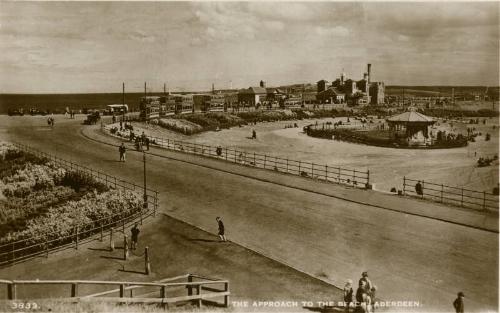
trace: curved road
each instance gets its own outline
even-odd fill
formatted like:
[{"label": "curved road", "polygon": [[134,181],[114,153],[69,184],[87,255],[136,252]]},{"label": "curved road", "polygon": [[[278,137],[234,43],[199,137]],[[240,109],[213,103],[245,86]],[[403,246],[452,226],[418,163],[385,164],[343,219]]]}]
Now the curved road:
[{"label": "curved road", "polygon": [[[169,158],[148,156],[148,185],[160,191],[160,209],[167,214],[212,232],[216,231],[215,216],[223,216],[229,239],[302,271],[340,286],[349,278],[356,282],[361,272],[368,269],[373,283],[378,286],[378,297],[390,301],[417,301],[419,308],[392,308],[397,311],[448,312],[458,290],[466,293],[466,311],[498,311],[498,234],[444,222],[371,207],[240,176],[184,162],[182,153],[156,151]],[[126,163],[117,162],[117,148],[82,137],[80,121],[57,118],[55,129],[48,128],[44,118],[20,117],[12,118],[0,117],[0,137],[23,143],[131,181],[142,182],[142,156],[128,151]],[[269,172],[270,177],[277,174]]]}]

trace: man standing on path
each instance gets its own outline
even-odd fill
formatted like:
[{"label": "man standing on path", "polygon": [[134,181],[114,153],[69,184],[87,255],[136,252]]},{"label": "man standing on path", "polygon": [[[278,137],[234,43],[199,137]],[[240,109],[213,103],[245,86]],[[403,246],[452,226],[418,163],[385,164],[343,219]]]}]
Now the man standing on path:
[{"label": "man standing on path", "polygon": [[457,299],[455,299],[454,303],[453,301],[453,305],[455,309],[456,313],[464,313],[464,303],[463,299],[464,297],[464,293],[459,291]]},{"label": "man standing on path", "polygon": [[121,161],[125,162],[125,157],[126,149],[124,145],[124,144],[123,142],[119,148],[120,160]]},{"label": "man standing on path", "polygon": [[140,231],[138,228],[138,223],[135,223],[134,227],[131,230],[131,250],[135,250],[137,246],[138,236],[140,232]]},{"label": "man standing on path", "polygon": [[222,242],[223,241],[227,241],[226,237],[225,236],[225,230],[224,225],[221,218],[219,217],[217,217],[216,220],[218,223],[218,234]]}]

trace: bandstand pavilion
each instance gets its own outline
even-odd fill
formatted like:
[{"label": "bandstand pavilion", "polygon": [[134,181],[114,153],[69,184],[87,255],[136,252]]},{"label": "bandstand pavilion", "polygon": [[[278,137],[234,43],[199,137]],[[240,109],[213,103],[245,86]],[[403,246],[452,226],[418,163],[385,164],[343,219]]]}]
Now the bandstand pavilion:
[{"label": "bandstand pavilion", "polygon": [[389,126],[389,129],[398,132],[405,131],[406,137],[411,138],[418,135],[421,133],[424,138],[429,138],[429,133],[428,128],[436,122],[433,118],[429,117],[414,110],[408,111],[391,117],[386,120]]}]

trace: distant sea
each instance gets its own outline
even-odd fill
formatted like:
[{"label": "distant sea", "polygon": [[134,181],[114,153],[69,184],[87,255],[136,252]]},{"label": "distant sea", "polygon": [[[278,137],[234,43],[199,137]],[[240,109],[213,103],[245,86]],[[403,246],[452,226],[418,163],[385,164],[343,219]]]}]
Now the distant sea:
[{"label": "distant sea", "polygon": [[[0,94],[0,114],[6,114],[9,109],[18,109],[23,108],[25,112],[31,108],[35,108],[39,110],[45,110],[56,113],[63,113],[66,107],[73,110],[80,110],[85,108],[90,109],[105,109],[108,104],[122,104],[122,93],[98,93],[92,94],[88,93],[86,94]],[[125,104],[128,104],[130,110],[137,109],[139,105],[139,99],[145,94],[141,93],[125,93]],[[151,93],[150,95],[162,95],[162,93]]]}]

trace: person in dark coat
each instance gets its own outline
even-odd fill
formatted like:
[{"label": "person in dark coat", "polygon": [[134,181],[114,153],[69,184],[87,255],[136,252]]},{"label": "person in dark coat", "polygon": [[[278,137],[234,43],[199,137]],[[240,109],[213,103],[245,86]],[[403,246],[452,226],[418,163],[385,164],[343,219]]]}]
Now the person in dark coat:
[{"label": "person in dark coat", "polygon": [[218,234],[222,242],[223,241],[227,241],[226,237],[225,236],[225,228],[221,218],[219,217],[217,217],[216,220],[218,223]]},{"label": "person in dark coat", "polygon": [[124,145],[124,144],[123,142],[119,148],[120,160],[121,161],[125,162],[125,158],[126,148]]},{"label": "person in dark coat", "polygon": [[421,182],[419,180],[415,186],[415,190],[418,195],[423,195],[423,191]]},{"label": "person in dark coat", "polygon": [[458,295],[457,299],[453,302],[453,307],[454,305],[455,311],[457,313],[464,313],[464,297],[465,297],[463,292],[459,292]]},{"label": "person in dark coat", "polygon": [[135,250],[137,246],[138,238],[138,234],[139,236],[140,231],[138,228],[138,223],[135,223],[134,227],[131,230],[131,250]]}]

